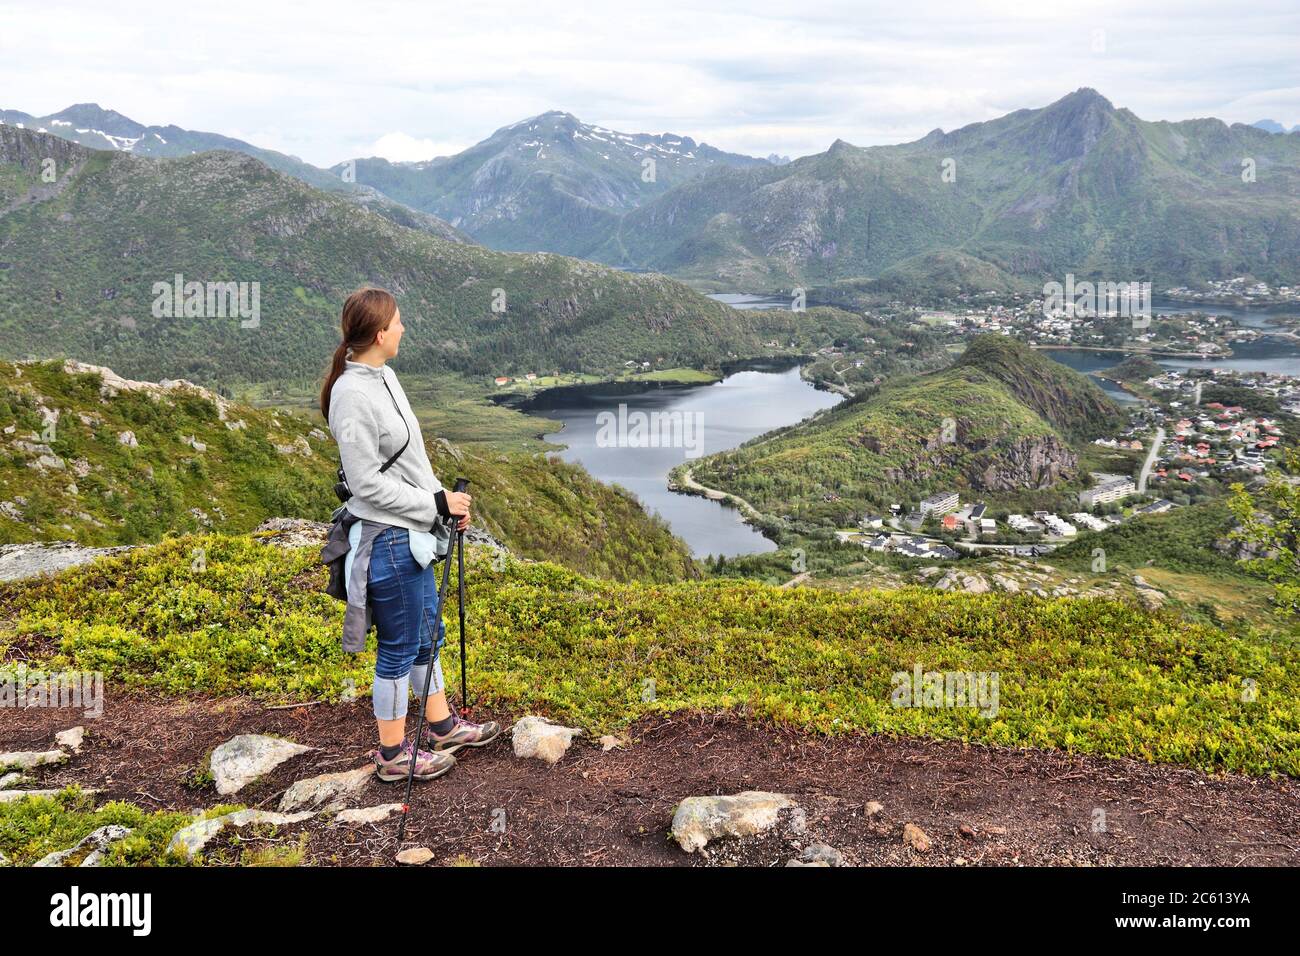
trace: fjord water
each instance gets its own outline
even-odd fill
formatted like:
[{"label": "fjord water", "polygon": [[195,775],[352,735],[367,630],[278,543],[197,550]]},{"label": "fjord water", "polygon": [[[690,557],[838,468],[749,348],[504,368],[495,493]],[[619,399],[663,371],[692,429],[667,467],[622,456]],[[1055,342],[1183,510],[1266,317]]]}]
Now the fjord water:
[{"label": "fjord water", "polygon": [[629,443],[598,443],[600,412],[618,416],[621,403],[629,413],[681,413],[699,424],[699,448],[704,455],[733,448],[762,433],[794,423],[841,401],[840,396],[817,390],[800,378],[799,368],[754,364],[715,383],[699,386],[651,389],[630,394],[598,387],[549,397],[545,393],[529,408],[565,424],[562,431],[548,435],[548,440],[567,446],[560,457],[583,465],[596,479],[632,490],[649,512],[657,512],[688,545],[695,556],[716,555],[733,556],[774,550],[776,545],[742,521],[738,511],[702,497],[671,492],[667,486],[667,474],[674,467],[690,460],[684,447],[629,447]]}]

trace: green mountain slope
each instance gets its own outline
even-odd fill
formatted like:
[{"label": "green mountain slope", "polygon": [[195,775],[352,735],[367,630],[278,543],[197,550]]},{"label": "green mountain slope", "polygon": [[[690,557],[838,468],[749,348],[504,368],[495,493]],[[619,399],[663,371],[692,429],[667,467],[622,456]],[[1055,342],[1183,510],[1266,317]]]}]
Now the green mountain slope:
[{"label": "green mountain slope", "polygon": [[451,241],[471,242],[468,236],[436,217],[405,206],[386,197],[369,187],[350,182],[292,156],[258,147],[241,140],[214,133],[182,129],[174,125],[146,126],[111,110],[106,110],[95,104],[78,104],[54,114],[38,117],[14,110],[0,110],[0,122],[58,136],[94,150],[113,150],[144,157],[177,158],[214,150],[227,150],[251,156],[272,168],[325,191],[338,194],[403,226],[418,229]]},{"label": "green mountain slope", "polygon": [[569,113],[552,111],[504,127],[485,140],[453,156],[415,163],[396,163],[377,158],[351,160],[357,181],[403,203],[447,220],[489,246],[503,250],[546,251],[586,257],[610,238],[622,213],[712,168],[768,166],[765,160],[725,152],[674,134],[627,134],[583,123]]},{"label": "green mountain slope", "polygon": [[[324,426],[292,414],[252,408],[183,382],[152,383],[123,380],[104,368],[49,362],[0,365],[0,544],[64,539],[95,546],[153,542],[167,534],[201,531],[248,532],[269,517],[301,517],[324,522],[338,503],[332,491],[338,460],[334,441]],[[586,573],[618,580],[670,581],[696,575],[688,550],[659,518],[647,515],[632,493],[594,481],[582,468],[542,454],[479,453],[433,439],[429,453],[436,472],[448,483],[459,474],[472,478],[477,526],[490,532],[517,555],[554,561]]]},{"label": "green mountain slope", "polygon": [[[858,148],[839,140],[827,151],[778,167],[712,171],[626,214],[615,237],[595,257],[603,261],[661,270],[702,282],[832,283],[848,278],[893,276],[894,281],[924,284],[927,274],[950,283],[955,266],[951,258],[928,260],[927,254],[943,251],[967,256],[958,266],[976,291],[1007,275],[1036,283],[1068,273],[1171,284],[1250,273],[1269,280],[1289,281],[1300,267],[1300,139],[1209,119],[1173,123],[1144,121],[1086,88],[1041,109],[1023,110],[947,133],[939,129],[911,144]],[[1254,181],[1243,181],[1243,160],[1253,163]]]},{"label": "green mountain slope", "polygon": [[768,514],[795,514],[804,519],[842,524],[866,509],[878,511],[895,502],[914,502],[935,491],[956,490],[967,500],[973,494],[991,501],[1017,501],[1026,493],[1050,492],[1078,477],[1078,457],[1067,436],[1094,434],[1119,418],[1114,405],[1080,375],[1001,337],[980,337],[952,367],[919,376],[890,380],[802,423],[760,437],[735,450],[703,458],[691,469],[698,483],[737,495]]},{"label": "green mountain slope", "polygon": [[[132,376],[256,381],[318,375],[335,346],[339,306],[348,292],[365,281],[384,285],[398,294],[409,333],[403,344],[403,367],[416,371],[450,369],[484,375],[537,370],[611,371],[629,360],[663,360],[663,367],[714,364],[732,355],[762,355],[759,318],[727,308],[661,276],[631,274],[553,255],[512,255],[447,241],[400,226],[235,153],[210,152],[173,160],[152,160],[86,149],[68,141],[5,125],[0,134],[0,357],[70,357],[100,363]],[[155,315],[155,283],[171,283],[178,273],[191,282],[257,282],[260,289],[260,320],[254,329],[237,318]],[[45,159],[54,159],[57,182],[42,182]]]}]

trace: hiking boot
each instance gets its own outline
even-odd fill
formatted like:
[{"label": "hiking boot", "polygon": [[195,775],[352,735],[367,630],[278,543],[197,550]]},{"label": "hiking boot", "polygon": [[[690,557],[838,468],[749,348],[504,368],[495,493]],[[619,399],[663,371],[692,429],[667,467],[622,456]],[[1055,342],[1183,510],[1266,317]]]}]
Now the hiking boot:
[{"label": "hiking boot", "polygon": [[381,782],[395,782],[405,780],[410,772],[411,762],[415,758],[415,767],[414,778],[420,780],[434,779],[450,771],[457,761],[450,753],[435,753],[421,749],[417,760],[413,755],[413,746],[408,738],[401,745],[401,750],[390,760],[385,760],[381,751],[377,749],[371,752],[376,768],[376,775]]},{"label": "hiking boot", "polygon": [[436,752],[442,754],[450,754],[463,747],[482,747],[493,742],[501,733],[501,726],[495,721],[476,723],[461,717],[454,707],[449,707],[454,725],[444,734],[440,735],[435,732],[431,723],[426,723],[426,731],[431,748]]}]

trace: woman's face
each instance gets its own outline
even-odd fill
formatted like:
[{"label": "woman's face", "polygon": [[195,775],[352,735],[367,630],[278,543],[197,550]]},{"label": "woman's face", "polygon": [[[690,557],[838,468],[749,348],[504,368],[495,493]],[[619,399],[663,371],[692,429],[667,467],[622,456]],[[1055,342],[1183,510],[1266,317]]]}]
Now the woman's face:
[{"label": "woman's face", "polygon": [[380,347],[386,360],[394,358],[398,353],[400,340],[405,331],[401,319],[400,308],[395,313],[393,318],[386,329],[380,331],[377,337],[377,343]]}]

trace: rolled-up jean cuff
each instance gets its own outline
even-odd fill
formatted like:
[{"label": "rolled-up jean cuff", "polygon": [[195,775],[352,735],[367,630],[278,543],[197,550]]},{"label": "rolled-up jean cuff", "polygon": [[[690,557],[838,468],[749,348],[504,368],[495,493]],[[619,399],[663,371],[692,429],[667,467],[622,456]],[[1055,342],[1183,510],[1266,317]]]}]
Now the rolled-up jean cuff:
[{"label": "rolled-up jean cuff", "polygon": [[[410,674],[410,686],[411,692],[417,699],[423,691],[427,668],[431,665],[417,664],[412,667]],[[428,694],[431,696],[445,690],[445,684],[439,656],[433,659],[432,664],[433,671],[429,678],[429,685]]]},{"label": "rolled-up jean cuff", "polygon": [[405,718],[408,712],[408,702],[411,680],[411,672],[398,678],[383,678],[375,675],[372,691],[373,710],[378,720],[393,720]]}]

